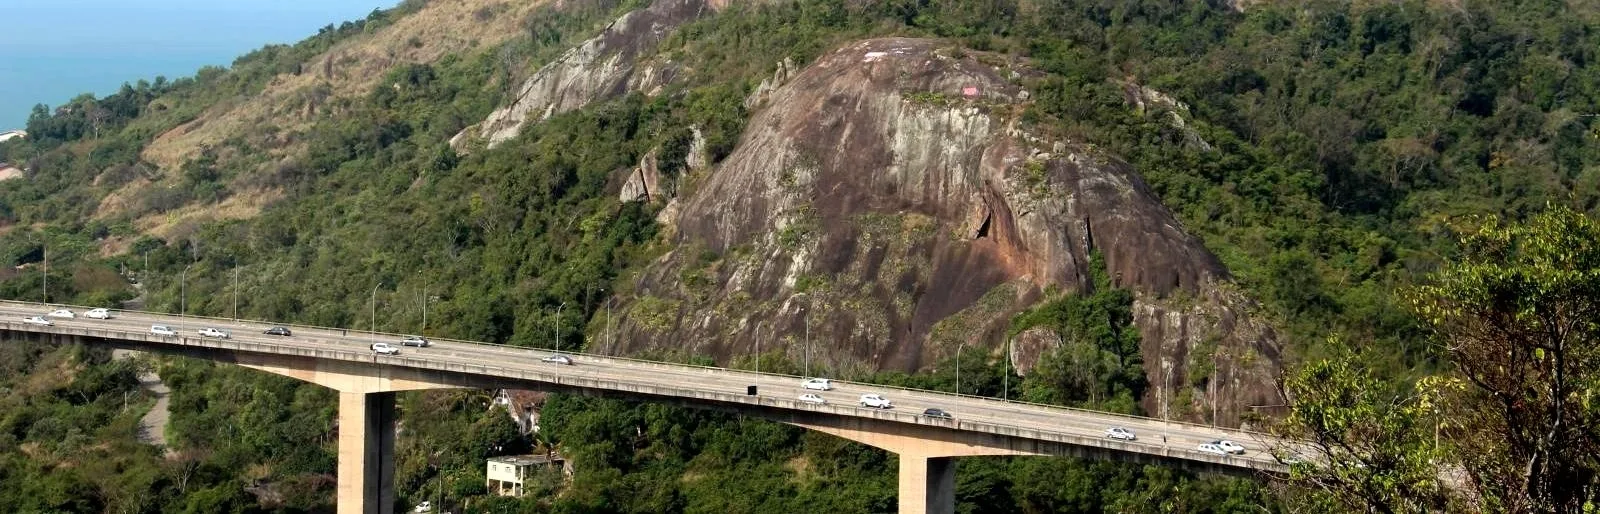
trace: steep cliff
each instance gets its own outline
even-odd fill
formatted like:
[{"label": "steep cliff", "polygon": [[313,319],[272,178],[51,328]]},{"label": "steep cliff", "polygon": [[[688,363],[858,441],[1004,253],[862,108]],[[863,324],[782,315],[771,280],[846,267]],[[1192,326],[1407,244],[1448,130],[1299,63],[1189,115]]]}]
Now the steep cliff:
[{"label": "steep cliff", "polygon": [[975,341],[999,352],[1008,320],[1053,287],[1076,291],[1090,287],[1089,259],[1099,254],[1116,284],[1136,292],[1136,313],[1151,390],[1144,404],[1147,412],[1237,422],[1242,405],[1274,403],[1279,354],[1270,329],[1250,316],[1250,303],[1229,288],[1227,272],[1216,258],[1185,232],[1126,163],[1086,146],[1034,137],[1018,118],[1030,94],[1013,80],[1033,72],[989,56],[965,54],[925,39],[875,39],[842,47],[791,77],[785,64],[763,95],[735,151],[708,173],[691,174],[676,222],[677,246],[642,273],[623,328],[624,351],[673,348],[728,357],[782,350],[796,360],[806,359],[805,333],[829,334],[813,342],[809,357],[833,370],[920,369],[951,355],[960,341]]}]

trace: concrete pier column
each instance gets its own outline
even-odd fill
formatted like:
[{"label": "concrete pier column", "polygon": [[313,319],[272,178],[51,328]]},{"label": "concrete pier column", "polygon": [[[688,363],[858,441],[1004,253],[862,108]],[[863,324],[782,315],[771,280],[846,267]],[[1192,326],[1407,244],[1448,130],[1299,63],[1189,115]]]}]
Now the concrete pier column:
[{"label": "concrete pier column", "polygon": [[898,514],[954,514],[955,470],[955,460],[951,457],[924,457],[913,455],[899,454],[898,499]]},{"label": "concrete pier column", "polygon": [[338,419],[338,431],[337,514],[393,514],[395,498],[394,485],[395,395],[391,392],[371,393],[341,392]]}]

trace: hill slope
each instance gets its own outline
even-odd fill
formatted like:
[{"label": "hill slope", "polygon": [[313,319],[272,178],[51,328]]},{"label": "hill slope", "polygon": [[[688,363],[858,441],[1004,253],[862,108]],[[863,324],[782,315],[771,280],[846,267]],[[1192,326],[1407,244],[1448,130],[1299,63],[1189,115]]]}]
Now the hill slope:
[{"label": "hill slope", "polygon": [[[1258,3],[1242,13],[1217,3],[996,0],[895,2],[511,1],[419,1],[177,81],[146,84],[36,112],[25,139],[0,142],[0,162],[19,163],[23,176],[0,185],[0,295],[37,298],[43,250],[49,246],[51,300],[104,305],[132,297],[136,280],[150,308],[229,315],[237,291],[241,316],[349,326],[408,332],[739,365],[952,389],[961,366],[961,390],[1205,421],[1244,422],[1277,408],[1276,375],[1337,336],[1365,349],[1374,373],[1400,383],[1439,364],[1427,336],[1396,294],[1456,254],[1445,229],[1467,214],[1520,218],[1553,202],[1600,213],[1600,79],[1591,56],[1600,34],[1563,4]],[[551,416],[552,430],[597,467],[565,502],[628,511],[884,510],[885,459],[759,424],[749,436],[728,419],[578,400]],[[203,437],[203,428],[245,418],[268,431],[292,418],[301,440],[327,436],[324,398],[273,382],[248,382],[272,394],[245,396],[235,375],[193,369],[194,381],[174,384],[174,426],[192,426],[180,445],[222,450],[210,465],[262,478],[315,499],[326,448],[279,449],[276,439],[235,444]],[[1005,462],[978,465],[965,505],[1007,511],[1100,508],[1189,510],[1164,472]],[[424,433],[500,433],[461,397],[418,396],[415,408],[449,422],[415,424]],[[33,408],[3,421],[20,445],[58,434]],[[403,457],[408,491],[431,479],[425,449]],[[1077,472],[1078,482],[1121,484],[1083,495],[1038,481]],[[849,498],[828,496],[832,479],[869,486]],[[174,510],[197,493],[172,492],[162,507]]]}]

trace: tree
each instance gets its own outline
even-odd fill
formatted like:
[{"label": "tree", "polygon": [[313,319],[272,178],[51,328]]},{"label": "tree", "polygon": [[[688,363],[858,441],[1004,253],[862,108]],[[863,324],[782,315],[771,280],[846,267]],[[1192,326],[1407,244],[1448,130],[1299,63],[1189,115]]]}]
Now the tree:
[{"label": "tree", "polygon": [[1600,504],[1600,340],[1600,223],[1566,207],[1554,207],[1522,224],[1504,224],[1492,217],[1460,238],[1464,256],[1436,274],[1435,283],[1415,289],[1410,302],[1419,316],[1434,332],[1444,354],[1453,362],[1453,373],[1471,384],[1452,399],[1452,414],[1461,419],[1459,432],[1451,435],[1457,456],[1472,486],[1490,509],[1512,512],[1580,512]]},{"label": "tree", "polygon": [[1437,389],[1431,380],[1410,391],[1398,391],[1372,375],[1338,338],[1331,338],[1329,346],[1339,353],[1335,357],[1306,364],[1285,381],[1285,390],[1291,402],[1290,414],[1279,423],[1275,432],[1287,439],[1300,442],[1273,449],[1280,460],[1291,464],[1291,479],[1355,510],[1389,513],[1437,511],[1446,504],[1447,495],[1439,480],[1439,446],[1428,423]]}]

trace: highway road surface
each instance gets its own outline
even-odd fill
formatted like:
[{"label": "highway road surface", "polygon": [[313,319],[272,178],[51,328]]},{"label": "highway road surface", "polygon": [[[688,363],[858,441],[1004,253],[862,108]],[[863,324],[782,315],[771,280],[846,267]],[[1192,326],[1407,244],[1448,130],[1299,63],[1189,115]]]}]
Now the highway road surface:
[{"label": "highway road surface", "polygon": [[[840,406],[864,416],[874,409],[858,406],[860,394],[879,393],[893,402],[895,412],[918,415],[928,408],[948,410],[957,422],[974,422],[1103,440],[1106,429],[1117,425],[1136,432],[1138,441],[1107,445],[1129,451],[1219,463],[1218,456],[1199,453],[1197,445],[1222,439],[1230,439],[1246,447],[1246,453],[1219,460],[1229,466],[1282,472],[1284,468],[1268,450],[1280,443],[1263,434],[1184,423],[935,392],[901,389],[835,380],[832,391],[804,391],[799,377],[569,353],[575,365],[548,364],[539,360],[553,354],[549,351],[460,341],[434,340],[429,348],[401,347],[401,357],[437,362],[538,370],[559,375],[638,384],[667,385],[681,390],[743,394],[747,385],[757,385],[760,396],[784,400],[770,404],[793,409],[824,409],[795,401],[801,393],[819,393],[837,413]],[[229,341],[246,344],[366,352],[371,343],[384,342],[399,346],[400,336],[360,331],[114,310],[112,319],[102,320],[83,317],[87,308],[0,301],[0,328],[44,332],[46,328],[23,323],[24,317],[41,316],[58,308],[69,308],[78,315],[72,319],[46,317],[58,327],[120,331],[140,335],[149,334],[151,325],[167,325],[184,338],[204,339],[197,331],[210,326],[230,333]],[[262,334],[272,326],[289,327],[294,335],[287,337]],[[378,363],[395,357],[373,356]],[[948,423],[959,430],[963,423]]]}]

